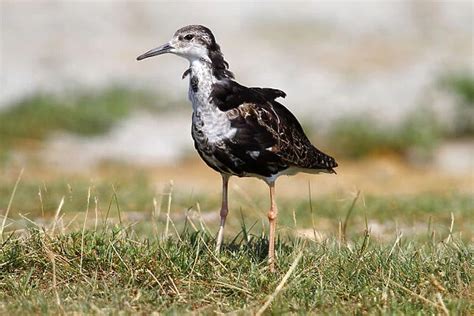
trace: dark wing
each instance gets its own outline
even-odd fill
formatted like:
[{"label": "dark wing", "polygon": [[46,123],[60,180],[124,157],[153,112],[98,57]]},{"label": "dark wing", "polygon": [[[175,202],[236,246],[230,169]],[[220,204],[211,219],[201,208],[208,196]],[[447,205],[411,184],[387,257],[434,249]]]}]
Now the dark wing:
[{"label": "dark wing", "polygon": [[244,103],[255,103],[259,104],[274,100],[279,97],[286,97],[286,94],[281,90],[270,88],[250,88],[243,86],[232,80],[226,79],[214,84],[211,96],[211,99],[221,111],[226,111],[235,108]]},{"label": "dark wing", "polygon": [[[292,113],[281,104],[275,101],[276,98],[287,96],[283,91],[269,88],[249,88],[241,85],[231,80],[225,80],[214,84],[210,99],[221,111],[226,111],[232,126],[237,130],[235,136],[227,141],[227,147],[231,149],[233,154],[250,166],[252,170],[247,172],[260,174],[267,173],[274,174],[291,166],[306,169],[317,169],[333,172],[337,164],[333,158],[321,152],[311,144],[299,123]],[[261,170],[265,172],[254,172]]]}]

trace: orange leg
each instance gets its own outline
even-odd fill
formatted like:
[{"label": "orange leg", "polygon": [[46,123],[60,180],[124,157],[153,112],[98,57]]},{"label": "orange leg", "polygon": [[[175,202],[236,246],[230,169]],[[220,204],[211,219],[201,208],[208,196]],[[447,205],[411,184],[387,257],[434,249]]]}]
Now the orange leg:
[{"label": "orange leg", "polygon": [[228,215],[228,183],[230,175],[222,174],[223,185],[222,192],[222,204],[220,212],[220,225],[217,237],[216,250],[215,248],[216,253],[219,253],[223,241],[224,229],[227,213]]},{"label": "orange leg", "polygon": [[275,272],[275,241],[276,221],[278,212],[275,199],[275,188],[274,183],[269,183],[270,192],[271,206],[268,215],[270,229],[269,238],[269,251],[268,256],[269,268],[271,272]]}]

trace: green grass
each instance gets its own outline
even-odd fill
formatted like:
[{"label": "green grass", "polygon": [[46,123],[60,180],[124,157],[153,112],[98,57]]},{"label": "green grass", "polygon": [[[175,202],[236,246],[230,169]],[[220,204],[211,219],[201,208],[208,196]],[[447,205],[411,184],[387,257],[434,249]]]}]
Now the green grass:
[{"label": "green grass", "polygon": [[459,97],[459,102],[463,103],[466,106],[474,107],[474,74],[467,72],[458,72],[445,75],[441,78],[440,83],[446,88]]},{"label": "green grass", "polygon": [[137,236],[132,228],[113,226],[94,231],[76,232],[56,235],[49,231],[32,229],[21,234],[7,235],[0,252],[0,312],[8,314],[41,313],[117,313],[122,310],[127,313],[160,311],[167,313],[178,313],[196,311],[204,313],[240,311],[248,313],[256,312],[274,291],[297,255],[302,252],[302,258],[267,312],[276,313],[321,313],[422,314],[450,312],[467,315],[473,309],[471,289],[473,266],[472,248],[456,239],[437,243],[416,243],[404,238],[387,244],[380,244],[371,240],[369,234],[352,240],[349,246],[332,239],[319,243],[292,237],[280,239],[277,244],[278,270],[275,274],[268,273],[266,262],[267,240],[265,236],[251,234],[245,229],[216,256],[212,251],[215,240],[204,231],[189,229],[170,239]]},{"label": "green grass", "polygon": [[[155,116],[157,111],[174,110],[187,108],[176,105],[185,101],[171,98],[164,92],[155,93],[134,89],[123,85],[105,88],[93,91],[87,90],[74,91],[60,95],[38,92],[15,102],[0,112],[0,162],[6,162],[11,148],[33,147],[53,133],[58,132],[72,133],[89,137],[105,133],[119,121],[125,119],[135,111],[153,111]],[[443,139],[463,137],[472,137],[474,133],[474,77],[468,73],[454,73],[440,77],[439,84],[441,89],[453,95],[456,99],[457,105],[454,110],[453,121],[449,126],[442,126],[429,107],[421,107],[408,114],[401,124],[394,126],[385,126],[378,123],[368,115],[346,117],[333,122],[327,132],[326,145],[329,151],[340,157],[360,158],[368,155],[382,153],[396,154],[402,157],[413,157],[413,152],[423,159],[429,158],[433,150]],[[307,122],[305,129],[311,133],[312,125]]]},{"label": "green grass", "polygon": [[[112,172],[107,181],[99,180],[91,181],[86,178],[76,176],[64,177],[46,182],[36,179],[23,179],[17,189],[9,215],[11,228],[20,229],[27,225],[26,217],[32,220],[49,221],[54,217],[61,199],[65,198],[61,211],[66,221],[72,220],[75,216],[83,214],[86,208],[88,199],[88,190],[90,190],[89,206],[96,208],[101,222],[106,216],[117,219],[119,212],[123,212],[122,218],[132,213],[146,221],[135,228],[151,232],[151,227],[147,221],[155,210],[153,199],[157,202],[156,208],[166,209],[168,201],[168,187],[157,188],[146,174],[139,171],[130,172]],[[442,193],[437,192],[397,195],[378,195],[364,194],[354,205],[349,223],[355,229],[348,234],[358,233],[364,229],[366,217],[369,221],[382,224],[388,223],[385,228],[388,233],[396,235],[397,224],[407,228],[421,226],[425,229],[418,236],[429,236],[433,227],[438,227],[438,232],[445,233],[450,223],[452,213],[456,220],[456,226],[464,232],[463,239],[468,240],[473,237],[474,223],[470,218],[474,208],[474,197],[467,193],[446,190]],[[301,199],[279,197],[278,202],[280,211],[279,222],[281,227],[294,228],[296,218],[296,228],[301,229],[312,228],[314,224],[318,230],[322,230],[336,234],[339,222],[344,220],[353,200],[352,196],[332,195]],[[185,213],[190,212],[199,217],[198,210],[203,213],[217,213],[220,206],[220,195],[195,192],[188,192],[175,188],[172,194],[172,202],[171,217],[177,219],[176,227],[183,229]],[[257,196],[242,197],[236,192],[231,192],[229,229],[234,233],[240,230],[240,221],[243,216],[247,224],[254,224],[266,219],[268,200]],[[14,185],[14,179],[6,180],[0,179],[0,214],[8,205]],[[161,211],[157,224],[161,230],[164,226],[165,212]],[[218,222],[217,218],[207,223],[212,229],[217,229]],[[260,232],[262,225],[258,224],[255,228]],[[82,223],[76,223],[78,228]]]},{"label": "green grass", "polygon": [[440,87],[448,91],[457,98],[457,102],[455,112],[453,125],[449,132],[451,137],[474,137],[474,75],[468,72],[460,72],[458,73],[453,73],[443,76],[440,80]]},{"label": "green grass", "polygon": [[[156,311],[173,314],[187,312],[213,313],[238,311],[245,314],[257,312],[273,293],[277,295],[266,313],[279,313],[430,314],[438,313],[469,314],[474,308],[472,293],[473,257],[472,232],[473,197],[463,193],[449,192],[445,194],[427,193],[410,196],[366,196],[357,200],[347,221],[346,243],[339,234],[339,222],[344,223],[353,199],[328,196],[301,200],[288,198],[279,200],[280,211],[277,249],[278,267],[276,274],[269,274],[266,263],[267,241],[265,212],[268,206],[264,201],[248,206],[233,194],[223,252],[217,256],[213,252],[217,220],[203,220],[201,215],[210,212],[215,213],[219,203],[218,197],[183,192],[175,188],[169,210],[171,221],[167,218],[169,188],[156,190],[146,176],[133,174],[110,177],[109,183],[98,180],[93,183],[79,178],[54,180],[44,183],[31,179],[23,179],[18,185],[0,243],[0,314],[77,313],[149,313]],[[15,184],[10,181],[0,180],[0,212],[4,215]],[[317,240],[298,237],[302,229],[316,230],[325,236]],[[277,287],[300,253],[302,257],[278,294]],[[389,227],[382,238],[371,227],[373,220]],[[59,201],[63,198],[64,203],[58,213]],[[455,220],[451,229],[451,212]],[[153,203],[153,197],[158,201],[155,209]],[[132,216],[136,211],[143,216]],[[199,201],[200,214],[196,205]]]},{"label": "green grass", "polygon": [[332,123],[328,131],[327,144],[331,148],[340,156],[354,158],[360,158],[370,155],[384,153],[395,154],[401,157],[407,157],[415,152],[425,161],[441,141],[463,137],[471,139],[474,135],[474,75],[465,72],[447,74],[440,77],[438,84],[440,89],[454,96],[456,104],[451,113],[452,122],[442,124],[428,103],[407,114],[400,124],[393,126],[381,125],[376,119],[370,118],[370,114],[344,117]]},{"label": "green grass", "polygon": [[375,119],[370,119],[366,116],[342,118],[333,123],[328,133],[328,139],[327,143],[331,145],[338,154],[346,157],[357,158],[361,158],[367,155],[385,153],[393,153],[405,157],[409,154],[410,150],[416,149],[421,155],[428,156],[437,145],[443,137],[442,129],[437,122],[435,115],[427,109],[419,109],[407,115],[403,122],[399,125],[390,127],[380,125]]},{"label": "green grass", "polygon": [[4,151],[15,145],[43,140],[49,135],[55,132],[67,132],[80,135],[91,136],[103,134],[119,121],[126,118],[134,111],[158,111],[173,106],[173,101],[161,94],[160,97],[147,91],[134,89],[123,86],[113,86],[95,91],[75,91],[61,95],[39,92],[26,97],[10,105],[0,112],[0,150]]}]

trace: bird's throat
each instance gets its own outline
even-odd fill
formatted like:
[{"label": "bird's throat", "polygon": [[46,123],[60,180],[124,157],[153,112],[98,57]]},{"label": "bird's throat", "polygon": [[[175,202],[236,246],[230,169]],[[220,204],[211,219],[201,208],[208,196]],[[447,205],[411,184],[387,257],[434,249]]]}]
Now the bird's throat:
[{"label": "bird's throat", "polygon": [[210,102],[209,97],[212,91],[212,85],[219,80],[213,75],[212,66],[209,62],[201,60],[196,60],[191,62],[189,70],[189,84],[188,97],[192,104],[194,111],[205,108],[213,107],[213,104]]}]

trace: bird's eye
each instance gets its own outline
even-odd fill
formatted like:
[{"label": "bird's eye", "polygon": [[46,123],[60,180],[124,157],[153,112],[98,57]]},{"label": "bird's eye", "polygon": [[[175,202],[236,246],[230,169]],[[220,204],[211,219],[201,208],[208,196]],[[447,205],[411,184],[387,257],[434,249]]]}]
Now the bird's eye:
[{"label": "bird's eye", "polygon": [[192,34],[188,34],[183,38],[188,41],[189,41],[193,39],[194,37],[194,35]]}]

